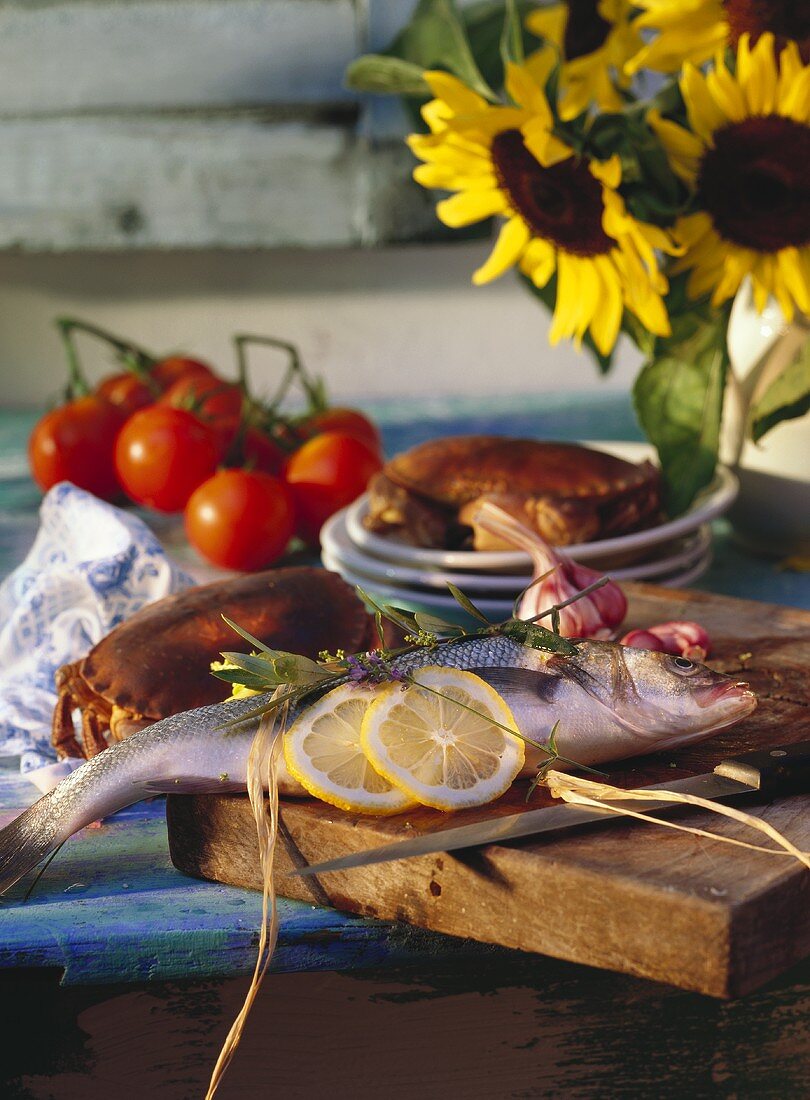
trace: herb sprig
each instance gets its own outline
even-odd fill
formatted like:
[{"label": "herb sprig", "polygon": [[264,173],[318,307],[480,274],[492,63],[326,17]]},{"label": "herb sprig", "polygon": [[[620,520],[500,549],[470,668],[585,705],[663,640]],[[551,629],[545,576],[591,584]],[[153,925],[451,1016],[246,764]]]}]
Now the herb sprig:
[{"label": "herb sprig", "polygon": [[[228,651],[221,653],[225,662],[212,665],[213,675],[233,685],[237,684],[259,693],[274,693],[273,699],[262,700],[257,707],[229,724],[233,726],[276,712],[283,706],[296,707],[315,689],[324,691],[348,680],[360,684],[391,682],[417,686],[476,714],[541,751],[546,756],[526,795],[529,799],[552,766],[561,763],[599,775],[604,774],[561,755],[557,748],[558,721],[551,729],[547,744],[537,742],[522,732],[502,724],[436,689],[422,684],[412,673],[397,666],[396,659],[420,649],[437,649],[475,638],[501,636],[528,647],[568,656],[577,653],[577,644],[559,635],[559,610],[607,583],[608,578],[602,578],[573,597],[526,620],[513,616],[494,623],[455,585],[448,585],[452,596],[470,618],[481,624],[472,629],[420,611],[410,611],[392,604],[378,601],[358,585],[355,590],[362,601],[373,610],[380,644],[379,650],[347,655],[341,649],[332,654],[323,650],[316,661],[301,655],[271,648],[226,616],[222,616],[225,622],[254,649],[250,654]],[[383,620],[390,621],[404,632],[405,646],[391,649],[385,644]],[[537,625],[546,616],[551,616],[553,630]],[[286,685],[289,689],[285,693],[278,690]]]}]

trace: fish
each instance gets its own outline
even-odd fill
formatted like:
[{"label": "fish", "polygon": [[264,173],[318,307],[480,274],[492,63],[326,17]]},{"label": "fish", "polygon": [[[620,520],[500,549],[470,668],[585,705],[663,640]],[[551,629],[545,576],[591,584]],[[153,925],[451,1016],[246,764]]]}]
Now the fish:
[{"label": "fish", "polygon": [[[428,665],[468,670],[483,678],[505,699],[522,734],[543,745],[557,722],[556,751],[568,760],[590,766],[701,740],[741,720],[754,710],[757,700],[747,685],[683,657],[622,646],[617,642],[586,640],[575,643],[573,654],[559,654],[533,648],[501,635],[462,639],[440,647],[415,649],[391,661],[396,671],[414,673]],[[247,756],[260,722],[254,713],[272,698],[269,693],[206,706],[162,719],[88,760],[0,831],[0,892],[6,891],[79,829],[143,799],[165,793],[228,793],[247,790]],[[547,756],[542,751],[527,744],[527,772],[532,772]],[[316,688],[291,711],[292,720],[324,693]]]}]

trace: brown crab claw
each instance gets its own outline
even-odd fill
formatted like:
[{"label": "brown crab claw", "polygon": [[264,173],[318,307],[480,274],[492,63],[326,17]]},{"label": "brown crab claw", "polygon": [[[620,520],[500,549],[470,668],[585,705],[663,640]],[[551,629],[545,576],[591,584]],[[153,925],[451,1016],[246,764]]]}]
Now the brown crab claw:
[{"label": "brown crab claw", "polygon": [[[267,645],[316,658],[322,650],[354,652],[372,648],[378,643],[374,622],[355,593],[338,575],[316,567],[279,568],[194,588],[148,605],[106,636],[82,660],[62,667],[56,675],[58,698],[53,720],[52,740],[59,758],[90,756],[162,718],[224,699],[229,693],[228,685],[211,675],[210,665],[223,651],[246,646],[223,620],[223,613]],[[81,711],[81,735],[75,734],[73,714]]]}]

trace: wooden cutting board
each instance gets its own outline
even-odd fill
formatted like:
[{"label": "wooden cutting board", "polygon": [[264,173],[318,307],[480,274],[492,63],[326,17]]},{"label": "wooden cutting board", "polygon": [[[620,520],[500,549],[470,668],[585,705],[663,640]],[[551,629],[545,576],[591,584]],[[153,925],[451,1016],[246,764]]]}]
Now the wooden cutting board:
[{"label": "wooden cutting board", "polygon": [[[281,803],[282,839],[277,848],[277,888],[280,895],[379,918],[406,921],[429,929],[642,976],[718,997],[740,996],[756,988],[810,953],[810,873],[791,858],[766,855],[653,825],[623,821],[589,831],[389,863],[321,876],[320,881],[289,876],[289,869],[430,831],[526,808],[524,784],[496,804],[452,816],[426,809],[389,819],[351,815],[314,800]],[[714,641],[713,667],[749,681],[761,700],[757,711],[744,723],[701,744],[619,764],[608,768],[616,785],[631,787],[704,772],[731,755],[810,738],[810,613],[769,604],[643,585],[627,585],[631,627],[685,617],[704,623]],[[188,874],[240,886],[261,889],[256,832],[248,800],[243,796],[170,796],[167,805],[170,852],[176,866]],[[757,805],[750,809],[784,832],[801,849],[810,850],[810,794]],[[750,830],[712,814],[689,811],[679,821],[756,842]],[[538,790],[530,808],[554,801]]]}]

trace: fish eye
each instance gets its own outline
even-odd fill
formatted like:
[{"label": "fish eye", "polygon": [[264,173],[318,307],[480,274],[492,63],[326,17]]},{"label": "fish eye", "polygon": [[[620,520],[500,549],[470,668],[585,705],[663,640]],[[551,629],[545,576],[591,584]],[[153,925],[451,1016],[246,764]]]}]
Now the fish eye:
[{"label": "fish eye", "polygon": [[694,671],[697,666],[690,660],[682,656],[674,656],[672,662],[677,669],[685,672]]}]

